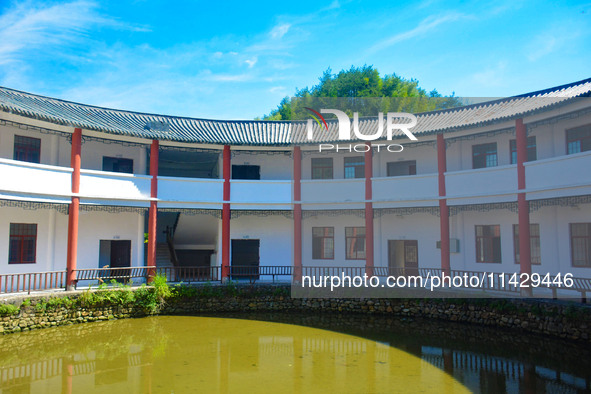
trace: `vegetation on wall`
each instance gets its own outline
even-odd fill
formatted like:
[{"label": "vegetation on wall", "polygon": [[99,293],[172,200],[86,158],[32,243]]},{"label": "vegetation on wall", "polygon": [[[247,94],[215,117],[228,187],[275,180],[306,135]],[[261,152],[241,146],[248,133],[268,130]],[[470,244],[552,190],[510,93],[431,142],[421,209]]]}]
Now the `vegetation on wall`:
[{"label": "vegetation on wall", "polygon": [[[238,287],[235,282],[230,281],[224,285],[212,285],[210,282],[198,287],[179,284],[170,287],[165,276],[155,275],[150,285],[143,285],[134,290],[130,284],[125,284],[112,280],[110,284],[103,283],[96,289],[88,289],[76,296],[60,296],[37,299],[32,307],[38,312],[52,311],[62,308],[70,309],[77,308],[90,308],[106,306],[121,306],[139,308],[149,313],[159,313],[166,304],[192,299],[223,298],[228,297],[287,296],[290,292],[285,288],[279,287],[272,290],[260,288],[256,286]],[[32,306],[30,299],[25,299],[19,307],[11,304],[0,304],[0,316],[9,316],[18,314],[20,309],[25,309]]]}]

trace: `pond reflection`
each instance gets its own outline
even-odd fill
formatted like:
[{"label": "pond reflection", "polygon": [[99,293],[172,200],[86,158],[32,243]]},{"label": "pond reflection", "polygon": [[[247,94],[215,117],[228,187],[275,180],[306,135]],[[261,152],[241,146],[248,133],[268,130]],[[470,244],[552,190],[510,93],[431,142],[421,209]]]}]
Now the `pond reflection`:
[{"label": "pond reflection", "polygon": [[589,355],[587,350],[570,343],[529,336],[516,337],[514,332],[495,331],[466,326],[424,321],[405,321],[375,317],[304,316],[280,314],[276,315],[236,315],[229,318],[166,316],[96,323],[0,336],[0,393],[52,393],[101,392],[118,393],[253,392],[450,392],[582,392],[589,388]]}]

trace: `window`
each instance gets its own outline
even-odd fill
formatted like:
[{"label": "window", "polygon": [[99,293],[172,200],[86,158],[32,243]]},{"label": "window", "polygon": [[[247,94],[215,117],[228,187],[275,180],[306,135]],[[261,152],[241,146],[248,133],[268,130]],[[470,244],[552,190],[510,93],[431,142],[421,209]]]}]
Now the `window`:
[{"label": "window", "polygon": [[315,259],[334,259],[334,227],[313,227],[312,232],[313,255],[312,258]]},{"label": "window", "polygon": [[392,162],[387,163],[387,176],[391,177],[398,176],[412,175],[416,175],[416,163],[415,159],[410,161],[406,161]]},{"label": "window", "polygon": [[567,154],[572,154],[591,150],[591,125],[584,126],[572,129],[566,131],[567,149]]},{"label": "window", "polygon": [[364,178],[365,174],[365,166],[364,157],[344,157],[344,172],[345,178]]},{"label": "window", "polygon": [[133,174],[133,160],[131,159],[112,157],[108,157],[104,156],[103,159],[103,171],[117,172],[124,173],[128,173]]},{"label": "window", "polygon": [[[530,224],[530,250],[531,264],[536,265],[541,265],[540,239],[540,235],[539,224]],[[519,252],[519,227],[516,223],[513,227],[514,247],[514,251],[515,263],[518,264],[520,263]]]},{"label": "window", "polygon": [[333,179],[333,162],[332,158],[312,158],[312,179]]},{"label": "window", "polygon": [[500,227],[499,225],[475,225],[476,241],[476,261],[479,263],[501,263],[501,250]]},{"label": "window", "polygon": [[27,137],[15,135],[14,142],[14,152],[13,159],[23,161],[34,163],[40,163],[40,152],[41,140],[36,138]]},{"label": "window", "polygon": [[[534,161],[537,159],[536,140],[536,136],[527,137],[527,161]],[[516,139],[510,139],[510,148],[511,164],[517,164],[517,154]]]},{"label": "window", "polygon": [[10,223],[10,230],[9,253],[9,264],[28,264],[36,262],[36,250],[37,228],[37,224],[32,224]]},{"label": "window", "polygon": [[571,250],[571,258],[572,266],[577,267],[591,267],[591,223],[572,223],[570,226]]},{"label": "window", "polygon": [[480,168],[493,167],[498,165],[497,158],[497,146],[496,142],[494,143],[490,143],[475,145],[472,147],[473,157],[473,168],[475,169]]},{"label": "window", "polygon": [[256,165],[232,165],[232,179],[253,180],[260,180],[260,166]]},{"label": "window", "polygon": [[346,259],[351,260],[360,260],[365,259],[365,227],[345,227],[346,245]]}]

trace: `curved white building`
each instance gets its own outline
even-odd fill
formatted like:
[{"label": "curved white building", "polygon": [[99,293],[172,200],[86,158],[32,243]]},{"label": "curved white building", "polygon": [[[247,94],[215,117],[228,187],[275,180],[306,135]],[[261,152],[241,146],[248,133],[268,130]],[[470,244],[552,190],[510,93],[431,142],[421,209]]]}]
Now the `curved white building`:
[{"label": "curved white building", "polygon": [[[166,265],[211,267],[272,266],[298,267],[421,268],[435,268],[495,272],[571,273],[576,277],[591,277],[591,78],[559,87],[480,104],[416,115],[419,123],[412,130],[418,142],[394,135],[405,148],[401,153],[377,147],[389,141],[374,141],[370,152],[357,152],[341,142],[339,151],[319,152],[318,143],[337,145],[336,123],[332,122],[312,143],[306,137],[306,123],[255,121],[218,121],[159,115],[101,108],[0,88],[0,274],[70,270],[83,268]],[[374,126],[377,119],[362,119],[361,131]],[[228,276],[230,270],[223,268],[219,275]],[[518,236],[530,230],[529,239]]]}]

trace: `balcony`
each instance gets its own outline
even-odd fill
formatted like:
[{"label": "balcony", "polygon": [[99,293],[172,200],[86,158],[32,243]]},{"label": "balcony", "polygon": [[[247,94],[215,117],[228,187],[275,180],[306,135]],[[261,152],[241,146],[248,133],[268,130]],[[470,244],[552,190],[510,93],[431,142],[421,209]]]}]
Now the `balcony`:
[{"label": "balcony", "polygon": [[526,183],[527,199],[540,199],[591,194],[591,173],[589,170],[591,167],[591,152],[584,152],[575,154],[534,161],[530,162],[524,164],[526,172]]},{"label": "balcony", "polygon": [[390,177],[373,178],[373,194],[374,208],[389,208],[408,207],[431,206],[438,205],[438,178],[437,174],[429,174],[425,175],[421,175]]}]

